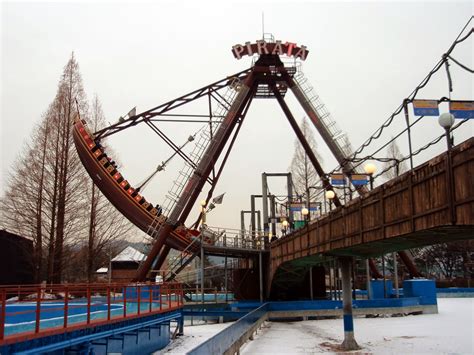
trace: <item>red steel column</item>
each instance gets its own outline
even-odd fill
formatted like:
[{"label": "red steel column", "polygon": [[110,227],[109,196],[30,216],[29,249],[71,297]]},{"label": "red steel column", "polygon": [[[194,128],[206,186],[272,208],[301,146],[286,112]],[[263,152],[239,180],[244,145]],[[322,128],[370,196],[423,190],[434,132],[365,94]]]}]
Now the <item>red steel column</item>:
[{"label": "red steel column", "polygon": [[214,165],[223,149],[246,104],[253,96],[251,89],[254,83],[254,76],[251,72],[244,82],[240,87],[239,92],[228,113],[216,132],[193,174],[183,190],[179,199],[165,224],[161,229],[147,258],[136,273],[135,281],[143,281],[152,266],[153,262],[161,249],[172,230],[185,221],[195,202]]}]

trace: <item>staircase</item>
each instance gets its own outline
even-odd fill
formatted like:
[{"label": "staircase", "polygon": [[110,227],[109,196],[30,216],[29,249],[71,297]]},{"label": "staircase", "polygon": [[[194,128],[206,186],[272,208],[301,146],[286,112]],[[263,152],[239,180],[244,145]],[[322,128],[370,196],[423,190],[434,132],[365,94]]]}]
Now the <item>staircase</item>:
[{"label": "staircase", "polygon": [[[190,154],[191,162],[185,162],[183,168],[179,171],[178,176],[165,198],[165,201],[162,206],[162,214],[156,216],[148,228],[146,234],[150,236],[153,242],[163,226],[168,216],[176,204],[183,191],[183,190],[207,148],[212,138],[211,134],[208,130],[208,124],[197,133],[198,138],[195,141],[193,150]],[[220,98],[217,107],[213,113],[213,117],[218,119],[213,122],[214,130],[218,128],[222,118],[226,116],[231,106],[234,101],[240,87],[240,79],[236,78],[232,78],[224,94]]]},{"label": "staircase", "polygon": [[165,282],[169,282],[173,280],[184,268],[192,262],[199,252],[190,252],[193,245],[200,245],[200,240],[197,236],[188,246],[186,249],[181,252],[179,258],[175,259],[169,266],[167,273],[165,274],[163,278]]},{"label": "staircase", "polygon": [[[168,191],[165,202],[163,205],[163,214],[168,215],[174,207],[182,193],[184,187],[193,173],[195,168],[201,159],[211,140],[213,135],[207,130],[207,125],[201,129],[199,136],[190,155],[193,165],[187,162],[186,161],[178,176],[178,177],[174,182],[172,188]],[[226,116],[237,95],[240,84],[240,79],[234,77],[229,84],[226,91],[219,102],[216,109],[213,113],[213,117],[218,117],[219,119],[213,122],[213,127],[215,131],[220,124],[221,119]]]},{"label": "staircase", "polygon": [[241,231],[227,232],[224,230],[218,230],[216,231],[206,226],[202,226],[200,235],[193,240],[184,251],[182,251],[179,257],[173,260],[173,262],[169,265],[168,270],[163,279],[167,282],[173,281],[177,275],[199,255],[199,250],[192,252],[193,247],[201,246],[201,239],[204,245],[211,245],[218,248],[226,249],[230,257],[236,249],[259,250],[263,250],[264,246],[263,237],[252,238],[250,234],[243,234],[244,238],[241,237],[242,235]]},{"label": "staircase", "polygon": [[309,82],[303,73],[301,63],[297,63],[296,68],[296,73],[293,78],[300,88],[300,89],[305,97],[307,103],[309,103],[320,119],[321,122],[329,135],[335,143],[339,150],[345,158],[350,157],[353,153],[352,147],[346,135],[338,126],[335,120],[334,120],[319,96]]}]

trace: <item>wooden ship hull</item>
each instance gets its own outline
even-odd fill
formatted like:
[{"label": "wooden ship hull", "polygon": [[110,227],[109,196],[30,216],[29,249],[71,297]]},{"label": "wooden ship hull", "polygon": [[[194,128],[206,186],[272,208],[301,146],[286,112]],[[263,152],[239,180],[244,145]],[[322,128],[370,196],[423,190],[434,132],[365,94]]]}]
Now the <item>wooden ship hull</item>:
[{"label": "wooden ship hull", "polygon": [[[156,207],[145,199],[142,195],[133,188],[117,169],[115,162],[107,155],[104,149],[89,130],[83,120],[76,119],[73,126],[73,139],[81,161],[90,176],[96,185],[108,200],[132,223],[149,235],[153,237],[155,230],[157,230],[165,223],[167,218],[161,212],[161,208],[157,205]],[[182,251],[190,245],[199,233],[198,231],[188,229],[182,225],[176,228],[167,238],[166,243],[169,247]],[[198,243],[194,243],[190,251],[194,251],[198,246]]]}]

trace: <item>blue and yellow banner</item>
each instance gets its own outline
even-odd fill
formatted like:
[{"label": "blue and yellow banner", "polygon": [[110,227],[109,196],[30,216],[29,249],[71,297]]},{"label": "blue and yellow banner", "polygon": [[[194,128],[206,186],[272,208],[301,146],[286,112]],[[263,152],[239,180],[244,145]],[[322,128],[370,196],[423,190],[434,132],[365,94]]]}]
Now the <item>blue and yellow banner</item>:
[{"label": "blue and yellow banner", "polygon": [[346,183],[345,178],[343,174],[337,173],[339,174],[332,174],[330,175],[331,183],[334,186],[344,186]]},{"label": "blue and yellow banner", "polygon": [[351,178],[351,181],[354,186],[360,186],[367,185],[368,183],[368,175],[364,174],[352,174],[350,178]]},{"label": "blue and yellow banner", "polygon": [[[294,202],[290,203],[290,210],[293,212],[301,212],[302,209],[306,207],[307,209],[307,203],[303,202]],[[309,211],[317,211],[319,210],[321,206],[320,202],[311,202],[309,207]]]},{"label": "blue and yellow banner", "polygon": [[438,100],[413,100],[412,104],[413,104],[414,115],[417,116],[439,116]]},{"label": "blue and yellow banner", "polygon": [[474,117],[474,101],[451,101],[449,105],[450,113],[454,115],[455,118],[473,119]]}]

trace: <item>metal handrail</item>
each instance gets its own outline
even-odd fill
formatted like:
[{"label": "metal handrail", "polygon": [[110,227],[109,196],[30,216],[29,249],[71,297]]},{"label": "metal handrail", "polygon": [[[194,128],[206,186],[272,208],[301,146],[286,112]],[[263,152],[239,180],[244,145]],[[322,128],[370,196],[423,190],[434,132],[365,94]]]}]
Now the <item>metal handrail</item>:
[{"label": "metal handrail", "polygon": [[204,225],[201,229],[202,235],[207,238],[211,241],[211,245],[219,247],[245,249],[260,250],[264,250],[264,237],[261,235],[243,234],[242,236],[241,231],[235,232],[228,232],[224,229],[220,230],[221,229],[214,230],[209,227]]},{"label": "metal handrail", "polygon": [[40,337],[46,334],[50,335],[64,333],[72,328],[77,329],[92,327],[131,318],[141,317],[182,308],[183,302],[183,288],[181,283],[171,282],[169,283],[129,283],[71,284],[9,285],[0,287],[0,345],[11,343],[20,337],[24,340]]},{"label": "metal handrail", "polygon": [[[216,287],[212,288],[204,288],[204,295],[212,295],[208,300],[204,299],[204,303],[218,303],[223,300],[219,300],[219,295],[224,295],[224,297],[227,301],[231,301],[235,300],[233,296],[229,298],[229,295],[233,295],[235,293],[228,291],[220,291]],[[202,293],[203,293],[201,289],[197,290],[194,288],[184,288],[182,293],[192,299],[192,295],[196,295],[196,302],[203,303],[202,297]],[[186,303],[193,302],[194,301],[189,301]]]},{"label": "metal handrail", "polygon": [[186,353],[190,355],[211,354],[223,354],[228,352],[238,341],[243,339],[246,334],[251,335],[256,328],[267,319],[267,316],[269,308],[269,304],[265,303],[247,314],[231,325],[191,350]]}]

